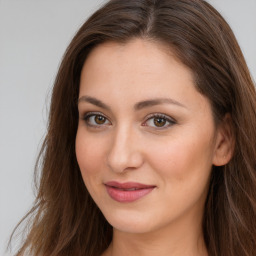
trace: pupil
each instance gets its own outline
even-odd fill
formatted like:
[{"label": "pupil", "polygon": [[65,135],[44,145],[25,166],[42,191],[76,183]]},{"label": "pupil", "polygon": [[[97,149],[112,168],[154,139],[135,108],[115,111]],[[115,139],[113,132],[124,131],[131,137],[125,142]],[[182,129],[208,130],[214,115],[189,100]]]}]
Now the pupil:
[{"label": "pupil", "polygon": [[154,120],[154,124],[159,127],[161,127],[165,125],[166,121],[165,119],[161,118],[155,118]]},{"label": "pupil", "polygon": [[106,119],[102,116],[97,115],[95,118],[95,122],[98,124],[104,124],[105,120]]}]

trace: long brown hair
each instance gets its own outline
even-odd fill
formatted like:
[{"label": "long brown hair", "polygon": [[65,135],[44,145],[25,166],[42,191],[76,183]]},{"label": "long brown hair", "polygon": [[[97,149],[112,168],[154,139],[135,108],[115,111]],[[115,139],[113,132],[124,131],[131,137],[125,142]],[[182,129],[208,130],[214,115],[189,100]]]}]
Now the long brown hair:
[{"label": "long brown hair", "polygon": [[83,182],[75,155],[75,140],[78,122],[77,104],[81,69],[89,52],[99,44],[108,41],[124,43],[134,37],[138,37],[163,43],[172,48],[180,60],[192,70],[198,91],[206,96],[211,103],[216,122],[220,122],[226,113],[230,113],[235,141],[233,157],[227,165],[222,167],[213,167],[208,195],[205,205],[203,228],[204,236],[209,255],[214,256],[254,256],[256,251],[256,97],[255,88],[240,48],[229,26],[217,11],[209,4],[202,0],[113,0],[108,2],[88,19],[76,34],[65,53],[53,88],[48,129],[36,167],[40,172],[38,186],[38,192],[34,206],[24,219],[30,217],[28,223],[29,231],[17,255],[43,255],[56,256],[75,255],[98,256],[110,245],[112,237],[112,228],[107,222],[90,196]]}]

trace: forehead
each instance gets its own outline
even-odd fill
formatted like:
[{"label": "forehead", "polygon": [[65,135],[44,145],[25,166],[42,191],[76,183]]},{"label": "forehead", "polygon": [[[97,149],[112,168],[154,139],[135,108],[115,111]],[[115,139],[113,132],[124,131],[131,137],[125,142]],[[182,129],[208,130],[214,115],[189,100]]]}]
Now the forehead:
[{"label": "forehead", "polygon": [[167,96],[177,101],[192,105],[203,103],[200,101],[203,96],[196,90],[192,71],[179,61],[172,50],[162,44],[141,39],[134,39],[126,43],[122,44],[114,42],[108,42],[95,47],[88,56],[85,62],[81,73],[80,88],[80,96],[87,95],[98,98],[103,99],[108,103],[120,105],[133,103],[150,98],[164,98]]},{"label": "forehead", "polygon": [[117,82],[119,78],[120,80],[124,77],[125,81],[122,81],[122,86],[133,81],[138,80],[151,81],[155,79],[159,80],[160,77],[169,73],[172,78],[178,78],[189,81],[193,83],[193,75],[191,71],[177,59],[173,51],[164,44],[136,38],[125,43],[107,42],[99,45],[92,50],[88,56],[84,64],[81,75],[82,83],[84,79],[93,80],[96,82],[106,79],[110,84],[112,77]]},{"label": "forehead", "polygon": [[165,55],[165,57],[171,57],[171,59],[175,59],[175,61],[180,62],[178,58],[175,53],[175,50],[170,46],[163,42],[145,38],[133,38],[125,42],[108,41],[98,45],[91,50],[87,57],[86,62],[94,56],[106,54],[106,55],[111,54],[112,56],[114,51],[117,56],[117,54],[122,55],[120,54],[130,53],[135,54],[137,58],[136,59],[144,57],[154,57],[152,56],[159,57]]}]

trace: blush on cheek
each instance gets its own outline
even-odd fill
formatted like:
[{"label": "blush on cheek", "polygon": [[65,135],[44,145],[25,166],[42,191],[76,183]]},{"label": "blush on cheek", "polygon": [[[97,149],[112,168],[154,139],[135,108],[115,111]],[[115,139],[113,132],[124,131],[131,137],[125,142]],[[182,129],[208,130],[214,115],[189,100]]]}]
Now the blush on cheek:
[{"label": "blush on cheek", "polygon": [[188,180],[194,176],[201,176],[200,172],[206,172],[210,165],[205,157],[201,156],[207,154],[207,149],[201,145],[195,146],[195,142],[187,140],[177,141],[170,141],[169,146],[166,142],[161,148],[152,147],[155,149],[151,153],[150,161],[155,170],[160,173],[168,180],[173,181],[175,180],[180,182]]},{"label": "blush on cheek", "polygon": [[150,152],[149,161],[151,161],[153,166],[155,166],[156,170],[160,172],[164,172],[172,174],[176,173],[180,173],[182,168],[180,167],[183,165],[187,162],[186,159],[186,152],[181,144],[170,141],[169,143],[164,142],[166,143],[165,144],[159,147],[154,146],[152,151]]},{"label": "blush on cheek", "polygon": [[79,132],[78,135],[76,139],[76,155],[78,164],[84,180],[85,182],[85,179],[92,179],[99,180],[94,176],[99,175],[99,174],[103,168],[102,168],[104,156],[104,152],[98,142],[97,144],[94,139],[89,136],[80,136],[79,138]]}]

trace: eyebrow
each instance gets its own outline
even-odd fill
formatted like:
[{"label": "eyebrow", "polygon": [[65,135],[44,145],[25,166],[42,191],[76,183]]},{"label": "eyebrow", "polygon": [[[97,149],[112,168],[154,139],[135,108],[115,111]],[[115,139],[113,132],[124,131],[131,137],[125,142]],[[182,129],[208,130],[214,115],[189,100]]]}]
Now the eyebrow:
[{"label": "eyebrow", "polygon": [[[138,111],[144,108],[151,107],[156,105],[165,104],[169,104],[176,105],[180,107],[186,108],[186,106],[175,100],[170,98],[156,98],[154,99],[150,99],[138,102],[134,105],[134,110]],[[100,100],[93,97],[87,96],[82,96],[78,99],[78,103],[83,102],[87,102],[97,106],[104,109],[111,111],[111,108]]]},{"label": "eyebrow", "polygon": [[90,103],[99,107],[107,110],[111,110],[110,107],[101,101],[93,97],[87,96],[81,96],[78,100],[78,105],[81,102],[86,102]]},{"label": "eyebrow", "polygon": [[186,108],[185,105],[184,105],[177,101],[173,99],[169,98],[157,98],[155,99],[151,99],[139,102],[134,105],[134,109],[136,110],[140,110],[144,108],[153,106],[163,104],[171,104]]}]

